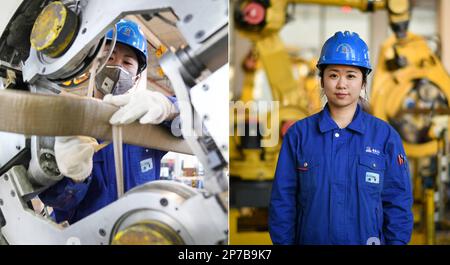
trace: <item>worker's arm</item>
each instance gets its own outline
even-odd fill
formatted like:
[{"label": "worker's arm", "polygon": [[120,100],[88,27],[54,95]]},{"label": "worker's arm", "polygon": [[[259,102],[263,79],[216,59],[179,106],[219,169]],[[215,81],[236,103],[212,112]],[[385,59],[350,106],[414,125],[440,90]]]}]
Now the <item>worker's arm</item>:
[{"label": "worker's arm", "polygon": [[96,139],[84,136],[70,136],[68,137],[55,137],[55,158],[59,169],[64,178],[56,184],[39,195],[41,199],[45,204],[60,210],[69,211],[78,205],[85,196],[92,178],[93,160],[94,152],[99,145]]},{"label": "worker's arm", "polygon": [[387,169],[385,173],[385,177],[382,194],[383,214],[384,219],[383,226],[383,233],[387,245],[407,244],[410,240],[413,227],[413,220],[412,207],[413,199],[411,185],[410,174],[408,164],[399,134],[392,129],[391,136],[386,146],[386,152],[388,155]]},{"label": "worker's arm", "polygon": [[138,120],[142,124],[160,124],[165,121],[171,120],[179,114],[178,109],[171,99],[159,92],[145,89],[137,90],[121,95],[114,96],[110,94],[106,95],[103,99],[103,101],[114,105],[120,107],[112,116],[109,122],[113,125],[123,125],[132,123]]},{"label": "worker's arm", "polygon": [[273,244],[281,244],[285,245],[290,244],[295,244],[296,235],[300,232],[296,230],[297,211],[296,206],[296,197],[299,190],[297,186],[297,170],[296,166],[297,162],[297,151],[298,135],[294,124],[288,131],[283,141],[279,156],[273,184],[271,198],[269,208],[269,231]]},{"label": "worker's arm", "polygon": [[173,105],[175,108],[174,115],[171,115],[170,118],[162,122],[161,124],[165,127],[169,129],[171,129],[172,122],[175,117],[179,115],[179,110],[177,98],[173,96],[166,96]]},{"label": "worker's arm", "polygon": [[39,194],[39,197],[45,205],[53,207],[55,209],[63,211],[70,211],[76,208],[79,204],[84,198],[91,182],[92,176],[90,176],[82,182],[76,182],[69,178],[65,177],[60,181],[43,192]]},{"label": "worker's arm", "polygon": [[169,100],[174,106],[176,110],[175,113],[179,113],[179,110],[177,98],[174,96],[166,96],[167,100],[168,98]]}]

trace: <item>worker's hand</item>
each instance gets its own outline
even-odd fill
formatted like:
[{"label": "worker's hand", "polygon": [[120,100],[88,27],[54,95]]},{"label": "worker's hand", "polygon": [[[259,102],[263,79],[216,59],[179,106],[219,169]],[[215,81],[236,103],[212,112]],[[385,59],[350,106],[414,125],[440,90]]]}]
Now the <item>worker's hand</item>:
[{"label": "worker's hand", "polygon": [[113,125],[129,124],[137,120],[142,124],[159,124],[176,116],[178,112],[174,104],[165,96],[159,92],[143,89],[145,90],[136,90],[126,94],[114,96],[109,94],[104,97],[103,101],[120,107],[120,109],[114,113],[109,122]]},{"label": "worker's hand", "polygon": [[70,178],[76,182],[83,182],[91,173],[93,165],[93,156],[98,145],[96,139],[84,136],[70,136],[68,137],[55,137],[55,143],[54,147],[55,153],[55,158],[59,169],[62,174],[67,177]]}]

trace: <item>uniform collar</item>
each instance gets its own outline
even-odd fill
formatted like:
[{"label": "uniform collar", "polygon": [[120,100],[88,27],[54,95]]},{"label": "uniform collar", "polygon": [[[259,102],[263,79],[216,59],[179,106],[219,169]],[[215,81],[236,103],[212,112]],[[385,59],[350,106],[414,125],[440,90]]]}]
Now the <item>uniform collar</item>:
[{"label": "uniform collar", "polygon": [[329,110],[328,103],[324,106],[324,107],[320,114],[319,121],[319,128],[322,134],[323,133],[324,133],[331,130],[339,128],[335,121],[332,118]]},{"label": "uniform collar", "polygon": [[347,128],[352,130],[361,134],[364,134],[366,126],[364,122],[364,117],[365,113],[358,103],[357,108],[355,114],[352,121],[347,127]]},{"label": "uniform collar", "polygon": [[[326,104],[320,115],[319,120],[319,128],[322,133],[324,133],[331,130],[339,128],[335,121],[332,118],[329,109],[328,104]],[[364,112],[358,104],[357,107],[355,114],[352,121],[347,127],[349,129],[362,134],[365,132],[365,125],[363,121],[364,119]]]}]

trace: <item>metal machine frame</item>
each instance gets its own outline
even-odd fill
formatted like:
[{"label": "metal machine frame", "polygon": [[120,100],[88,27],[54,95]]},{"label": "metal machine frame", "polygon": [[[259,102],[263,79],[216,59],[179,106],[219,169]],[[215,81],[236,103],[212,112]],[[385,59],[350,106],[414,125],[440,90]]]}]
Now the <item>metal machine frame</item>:
[{"label": "metal machine frame", "polygon": [[[173,52],[169,50],[160,60],[160,64],[172,83],[179,104],[181,129],[183,137],[205,168],[205,191],[200,191],[172,181],[157,181],[134,188],[118,200],[76,223],[66,227],[62,227],[54,222],[35,213],[28,207],[29,199],[39,193],[45,185],[50,185],[60,177],[54,175],[47,180],[41,170],[27,171],[24,165],[11,165],[8,171],[0,177],[0,208],[3,218],[1,233],[8,244],[110,244],[119,231],[137,223],[153,220],[170,227],[170,233],[181,238],[183,244],[227,244],[228,233],[227,218],[227,202],[222,195],[228,191],[227,167],[228,163],[228,142],[226,136],[220,134],[222,120],[228,120],[227,111],[210,111],[203,106],[206,97],[223,107],[222,100],[227,105],[226,89],[223,84],[228,84],[227,62],[228,58],[228,0],[214,1],[200,0],[196,1],[168,0],[150,1],[146,0],[126,1],[117,1],[107,6],[102,0],[68,0],[62,2],[74,11],[79,19],[79,28],[75,38],[69,47],[60,57],[51,58],[31,48],[28,58],[20,69],[24,80],[31,86],[37,86],[41,89],[54,91],[58,83],[75,77],[90,67],[99,50],[101,40],[107,31],[121,18],[129,14],[150,14],[165,10],[172,10],[179,19],[177,26],[184,36],[188,45]],[[38,171],[40,183],[36,183],[33,173]],[[42,169],[42,164],[35,167]],[[39,154],[38,150],[31,155]],[[43,1],[46,5],[51,1]]]}]

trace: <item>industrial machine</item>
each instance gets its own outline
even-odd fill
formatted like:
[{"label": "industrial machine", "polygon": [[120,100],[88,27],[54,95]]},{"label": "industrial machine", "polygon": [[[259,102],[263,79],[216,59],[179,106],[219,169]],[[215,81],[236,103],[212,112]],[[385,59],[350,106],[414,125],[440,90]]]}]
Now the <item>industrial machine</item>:
[{"label": "industrial machine", "polygon": [[[290,97],[284,98],[288,105],[278,109],[278,105],[263,104],[266,99],[256,99],[254,94],[263,94],[262,90],[255,91],[255,87],[264,79],[267,69],[263,68],[258,55],[253,48],[243,61],[244,79],[240,98],[230,110],[230,115],[237,114],[232,122],[233,133],[230,139],[230,160],[234,162],[229,166],[232,173],[231,184],[233,188],[232,193],[241,195],[240,197],[231,196],[231,206],[238,204],[244,206],[239,209],[234,208],[230,209],[230,230],[233,234],[231,241],[234,244],[258,242],[263,242],[271,243],[267,233],[263,234],[260,230],[267,230],[267,211],[263,208],[267,205],[268,197],[268,191],[271,187],[270,183],[276,164],[280,144],[275,134],[283,137],[290,125],[298,119],[305,116],[309,113],[320,110],[322,105],[320,97],[320,92],[316,77],[315,68],[316,60],[306,60],[289,55],[287,63],[294,75],[295,92]],[[238,227],[245,237],[240,237],[236,231]],[[271,141],[276,141],[276,145],[270,146],[266,145]],[[235,172],[240,172],[240,179],[236,178]],[[279,125],[277,117],[283,117]],[[274,67],[270,71],[277,71]],[[298,106],[305,106],[304,110]]]},{"label": "industrial machine", "polygon": [[[292,63],[278,33],[287,22],[288,17],[287,12],[288,5],[302,3],[341,6],[348,6],[367,12],[372,12],[383,9],[388,9],[390,25],[398,38],[405,38],[410,17],[410,1],[395,0],[377,1],[363,0],[357,1],[335,0],[284,0],[280,1],[260,0],[242,0],[234,2],[234,21],[238,32],[253,42],[254,50],[264,69],[272,92],[272,100],[279,103],[279,109],[273,108],[274,112],[259,118],[251,117],[252,112],[248,110],[248,115],[240,115],[238,110],[233,122],[245,124],[245,130],[246,134],[240,137],[230,137],[230,185],[231,189],[230,198],[230,244],[271,244],[268,232],[268,207],[272,180],[274,174],[281,142],[270,146],[261,146],[262,140],[266,140],[258,129],[259,134],[249,134],[253,128],[268,128],[265,124],[269,122],[271,118],[277,119],[276,128],[271,130],[280,132],[281,140],[284,132],[296,121],[314,113],[320,109],[315,108],[314,101],[304,91],[313,91],[318,94],[318,86],[314,78],[314,72],[310,73],[313,78],[304,79],[304,86],[316,89],[301,90],[295,81],[292,72]],[[247,72],[242,91],[242,101],[247,102],[253,99],[249,97],[248,80],[253,77]]]},{"label": "industrial machine", "polygon": [[[227,109],[228,51],[228,0],[206,1],[157,0],[117,1],[107,5],[102,0],[23,0],[7,24],[0,39],[0,75],[3,79],[0,95],[1,106],[0,137],[2,149],[0,168],[0,242],[8,244],[227,244],[228,238],[227,216],[228,166],[228,126],[222,122],[228,119]],[[68,227],[32,211],[30,200],[38,194],[62,178],[55,161],[53,148],[54,136],[84,135],[106,140],[113,140],[114,148],[120,148],[122,142],[171,151],[195,154],[205,169],[205,191],[196,190],[179,183],[168,181],[156,181],[139,186],[126,193],[116,201]],[[180,116],[171,126],[182,138],[176,137],[159,126],[132,124],[121,127],[110,127],[108,120],[117,108],[92,98],[56,95],[67,89],[65,85],[89,72],[88,83],[90,87],[93,78],[106,62],[102,52],[105,42],[105,34],[125,15],[136,14],[148,19],[162,11],[171,11],[179,19],[177,25],[188,45],[177,50],[166,51],[159,62],[178,99]],[[210,109],[204,102],[212,103],[216,108]]]},{"label": "industrial machine", "polygon": [[[414,212],[416,227],[412,243],[423,244],[437,244],[436,230],[445,231],[449,229],[448,208],[449,181],[448,162],[448,116],[450,112],[448,99],[450,98],[450,78],[439,59],[429,47],[423,37],[408,32],[405,36],[393,36],[385,41],[380,51],[379,60],[376,66],[371,96],[371,103],[374,115],[389,122],[398,131],[402,138],[406,153],[412,166],[415,205]],[[444,239],[437,243],[450,243]]]}]

